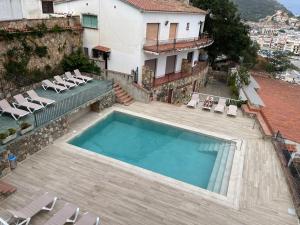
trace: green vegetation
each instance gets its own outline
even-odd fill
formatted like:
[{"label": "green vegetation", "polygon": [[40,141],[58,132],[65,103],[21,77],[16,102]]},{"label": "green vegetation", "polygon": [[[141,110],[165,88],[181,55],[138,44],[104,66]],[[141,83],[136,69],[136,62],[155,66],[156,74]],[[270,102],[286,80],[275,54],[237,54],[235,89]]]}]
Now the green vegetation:
[{"label": "green vegetation", "polygon": [[241,15],[242,18],[246,20],[254,21],[258,21],[258,20],[274,14],[277,10],[281,10],[287,12],[291,15],[293,14],[287,10],[284,6],[277,1],[275,0],[232,0],[237,6]]},{"label": "green vegetation", "polygon": [[9,136],[8,132],[4,132],[0,133],[0,140],[4,140]]},{"label": "green vegetation", "polygon": [[249,72],[246,67],[241,66],[237,72],[231,74],[228,79],[227,83],[231,91],[233,100],[234,99],[238,99],[239,97],[239,90],[242,85],[249,85],[250,81],[250,76]]},{"label": "green vegetation", "polygon": [[267,72],[273,74],[274,77],[277,73],[279,73],[283,72],[289,69],[298,70],[299,70],[299,68],[292,64],[289,58],[289,54],[287,54],[280,52],[274,52],[274,54],[272,58],[267,58],[269,59],[265,60],[262,66],[263,69]]},{"label": "green vegetation", "polygon": [[101,70],[100,69],[94,62],[89,60],[84,54],[82,50],[83,49],[79,49],[75,51],[68,56],[65,56],[61,63],[64,71],[72,71],[76,69],[78,69],[83,72],[92,73],[100,75],[101,74]]},{"label": "green vegetation", "polygon": [[8,131],[9,136],[12,135],[14,135],[17,131],[17,130],[13,128],[9,128]]},{"label": "green vegetation", "polygon": [[21,130],[23,130],[28,128],[32,125],[31,124],[26,122],[22,122],[20,125]]},{"label": "green vegetation", "polygon": [[216,58],[221,55],[226,55],[230,59],[236,62],[243,62],[244,66],[250,68],[255,65],[257,55],[258,45],[253,43],[250,39],[249,35],[249,27],[243,24],[237,12],[236,6],[229,0],[193,0],[192,2],[194,6],[210,11],[210,14],[206,18],[205,27],[205,31],[212,35],[214,39],[214,44],[207,48],[210,60],[213,65]]}]

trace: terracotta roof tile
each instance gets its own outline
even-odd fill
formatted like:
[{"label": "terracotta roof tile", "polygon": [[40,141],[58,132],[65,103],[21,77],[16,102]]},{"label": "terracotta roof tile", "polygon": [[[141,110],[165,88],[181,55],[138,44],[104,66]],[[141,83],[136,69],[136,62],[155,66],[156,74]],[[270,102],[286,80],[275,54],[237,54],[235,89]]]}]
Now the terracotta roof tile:
[{"label": "terracotta roof tile", "polygon": [[127,2],[135,7],[145,11],[153,11],[172,12],[177,12],[196,13],[206,13],[206,11],[192,6],[185,3],[179,0],[122,0],[123,2]]}]

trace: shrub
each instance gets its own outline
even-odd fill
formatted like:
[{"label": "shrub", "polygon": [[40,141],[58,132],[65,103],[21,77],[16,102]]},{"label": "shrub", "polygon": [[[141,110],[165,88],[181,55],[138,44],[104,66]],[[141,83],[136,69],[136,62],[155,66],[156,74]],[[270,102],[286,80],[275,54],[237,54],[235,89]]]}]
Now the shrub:
[{"label": "shrub", "polygon": [[46,56],[48,52],[47,47],[48,46],[36,46],[35,50],[35,54],[41,58]]},{"label": "shrub", "polygon": [[79,69],[80,71],[90,73],[94,73],[99,75],[101,74],[101,70],[100,69],[95,63],[90,61],[84,54],[80,48],[69,55],[67,56],[65,55],[61,63],[62,67],[64,70],[65,71],[72,71],[76,69]]},{"label": "shrub", "polygon": [[8,133],[9,132],[4,132],[0,133],[0,140],[4,140],[5,139],[9,136]]},{"label": "shrub", "polygon": [[24,122],[20,124],[20,128],[23,130],[31,126],[31,124],[26,122]]},{"label": "shrub", "polygon": [[9,136],[15,134],[17,130],[13,128],[9,128],[8,131]]}]

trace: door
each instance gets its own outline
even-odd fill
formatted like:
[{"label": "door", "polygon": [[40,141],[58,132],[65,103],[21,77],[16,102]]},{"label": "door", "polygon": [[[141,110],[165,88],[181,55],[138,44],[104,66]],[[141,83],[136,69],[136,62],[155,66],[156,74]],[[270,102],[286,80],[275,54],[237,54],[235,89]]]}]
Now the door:
[{"label": "door", "polygon": [[144,64],[144,65],[154,72],[154,77],[156,75],[156,71],[157,59],[152,59],[150,60],[146,60]]},{"label": "door", "polygon": [[173,40],[176,39],[177,33],[177,28],[178,24],[176,23],[171,23],[170,25],[169,36],[169,40]]},{"label": "door", "polygon": [[176,55],[172,56],[168,56],[166,62],[166,67],[165,74],[170,74],[175,72],[176,64]]},{"label": "door", "polygon": [[168,96],[167,103],[170,103],[171,105],[172,101],[173,89],[169,89],[168,92]]},{"label": "door", "polygon": [[158,40],[159,28],[159,23],[148,23],[147,25],[146,36],[146,40],[149,41],[156,41]]}]

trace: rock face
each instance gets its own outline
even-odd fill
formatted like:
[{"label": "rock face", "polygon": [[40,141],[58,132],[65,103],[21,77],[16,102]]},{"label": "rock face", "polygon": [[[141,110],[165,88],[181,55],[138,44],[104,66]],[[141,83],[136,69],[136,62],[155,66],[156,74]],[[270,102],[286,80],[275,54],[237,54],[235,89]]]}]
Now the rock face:
[{"label": "rock face", "polygon": [[[9,167],[8,158],[7,158],[9,153],[12,153],[17,156],[17,161],[20,162],[26,159],[28,155],[31,155],[39,151],[43,148],[50,144],[55,140],[67,133],[69,129],[69,123],[74,115],[78,110],[77,109],[58,119],[51,122],[46,125],[35,130],[26,135],[22,136],[14,141],[6,147],[4,151],[0,152],[0,177],[6,175],[10,171]],[[91,110],[99,112],[106,108],[111,107],[115,102],[115,98],[114,91],[112,90],[102,96],[95,102],[90,105],[85,105],[86,108],[91,106]]]},{"label": "rock face", "polygon": [[[45,67],[54,69],[57,68],[64,56],[70,54],[75,49],[81,47],[82,39],[82,29],[80,25],[80,19],[78,15],[74,17],[29,20],[5,21],[0,22],[0,29],[3,30],[13,32],[16,28],[20,32],[26,34],[26,39],[27,44],[33,49],[37,46],[41,47],[46,46],[47,48],[47,53],[45,56],[41,57],[35,54],[30,54],[30,58],[26,68],[29,70],[35,70],[39,69],[44,72]],[[16,93],[17,89],[13,82],[10,82],[4,79],[5,72],[4,64],[7,60],[7,52],[15,48],[20,48],[22,45],[22,40],[25,36],[23,34],[21,38],[16,38],[12,40],[8,40],[0,35],[0,52],[4,54],[0,54],[0,98],[8,97]],[[28,31],[28,27],[36,28],[42,24],[44,24],[47,29],[53,31],[49,32],[45,31],[42,36],[33,35]],[[61,29],[59,30],[54,30],[54,27]]]}]

